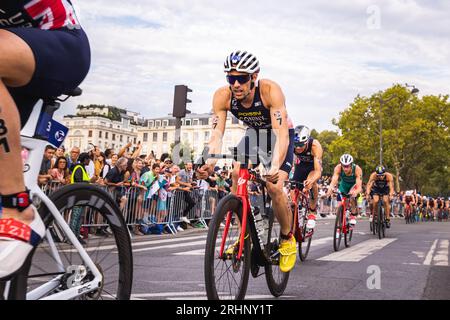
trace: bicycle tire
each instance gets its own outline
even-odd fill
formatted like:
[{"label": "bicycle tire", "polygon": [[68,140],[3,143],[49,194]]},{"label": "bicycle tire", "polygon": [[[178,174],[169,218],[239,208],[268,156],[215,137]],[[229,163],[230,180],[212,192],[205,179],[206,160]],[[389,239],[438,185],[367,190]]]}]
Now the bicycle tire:
[{"label": "bicycle tire", "polygon": [[[49,196],[50,199],[60,212],[65,209],[84,206],[92,208],[98,211],[106,222],[111,231],[114,238],[114,242],[117,246],[118,266],[117,292],[116,297],[117,300],[130,300],[133,280],[133,259],[130,235],[124,219],[118,207],[110,195],[105,191],[93,185],[78,183],[65,186],[59,189]],[[37,267],[33,264],[34,258],[39,259],[36,255],[37,251],[44,245],[42,241],[30,254],[20,272],[11,282],[11,287],[9,299],[25,299],[29,283],[29,279],[34,277],[28,273]],[[46,228],[53,226],[54,218],[42,201],[38,209]],[[94,296],[92,292],[79,297],[86,299],[93,299]],[[87,251],[94,263],[96,262],[91,251]],[[108,279],[103,279],[102,291],[106,289],[103,286]],[[101,292],[95,292],[98,300],[101,296]],[[101,272],[106,272],[107,270],[98,265]]]},{"label": "bicycle tire", "polygon": [[382,239],[382,227],[384,222],[382,208],[381,201],[378,202],[377,215],[377,222],[378,220],[377,226],[377,230],[378,238],[381,239]]},{"label": "bicycle tire", "polygon": [[348,222],[348,218],[346,218],[347,220],[346,228],[347,228],[346,232],[344,234],[344,243],[345,247],[349,247],[351,244],[353,234],[353,230],[354,226],[351,226],[350,228],[350,224]]},{"label": "bicycle tire", "polygon": [[[279,268],[279,264],[269,264],[269,263],[264,266],[265,272],[265,277],[269,290],[274,297],[278,297],[282,295],[286,289],[289,278],[290,272],[282,272]],[[273,227],[275,219],[273,210],[269,216],[269,221],[268,236],[268,240],[265,248],[268,258],[278,250],[279,232],[276,232]]]},{"label": "bicycle tire", "polygon": [[303,220],[302,233],[302,241],[299,241],[299,246],[298,244],[299,250],[299,257],[301,261],[305,261],[307,258],[309,252],[312,239],[312,234],[306,239],[306,218],[305,216]]},{"label": "bicycle tire", "polygon": [[[343,207],[341,206],[339,206],[336,216],[334,231],[333,236],[333,247],[335,251],[338,251],[339,249],[342,238],[342,223]],[[339,230],[339,234],[337,238],[336,236],[337,234],[337,230]]]},{"label": "bicycle tire", "polygon": [[[204,269],[205,285],[206,292],[208,300],[221,300],[222,287],[216,285],[216,279],[215,264],[222,260],[226,266],[226,261],[231,261],[230,266],[225,270],[227,271],[231,268],[233,273],[238,273],[233,271],[233,267],[237,268],[241,271],[241,276],[239,280],[234,283],[238,283],[238,289],[234,292],[229,292],[228,298],[233,298],[229,300],[243,300],[246,294],[249,278],[251,259],[251,251],[250,236],[245,239],[241,263],[236,263],[227,259],[219,259],[219,253],[215,246],[219,247],[223,237],[218,238],[221,230],[220,224],[225,222],[228,212],[234,214],[237,219],[242,223],[242,203],[240,199],[233,194],[229,194],[219,201],[214,214],[211,220],[208,231],[205,249]],[[229,241],[225,244],[224,250],[238,238],[240,233],[238,228],[234,229],[231,225],[228,235],[235,231],[236,233],[236,238]],[[250,233],[247,222],[246,234]],[[221,275],[218,280],[219,281],[225,276]],[[232,286],[228,283],[230,291]],[[216,240],[219,240],[218,245]]]}]

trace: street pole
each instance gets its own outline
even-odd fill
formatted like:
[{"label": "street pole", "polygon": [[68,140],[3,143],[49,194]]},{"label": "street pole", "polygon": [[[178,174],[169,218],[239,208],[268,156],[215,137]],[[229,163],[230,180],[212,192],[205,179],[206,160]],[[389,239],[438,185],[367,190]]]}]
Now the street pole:
[{"label": "street pole", "polygon": [[379,123],[380,141],[380,150],[379,154],[380,158],[380,166],[382,165],[383,155],[382,135],[382,109],[384,101],[380,96],[380,102],[379,119]]}]

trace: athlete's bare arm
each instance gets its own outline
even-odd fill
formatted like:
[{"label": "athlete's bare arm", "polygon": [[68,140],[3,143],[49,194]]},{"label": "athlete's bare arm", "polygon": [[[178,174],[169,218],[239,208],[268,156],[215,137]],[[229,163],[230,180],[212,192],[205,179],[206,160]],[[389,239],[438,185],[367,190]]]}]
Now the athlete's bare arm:
[{"label": "athlete's bare arm", "polygon": [[322,174],[322,162],[323,150],[321,145],[319,141],[314,139],[313,142],[311,151],[313,156],[314,156],[314,168],[313,175],[305,181],[305,187],[308,188],[312,186],[315,182],[319,180]]},{"label": "athlete's bare arm", "polygon": [[287,112],[285,104],[285,97],[279,85],[271,80],[261,80],[260,82],[262,99],[267,103],[266,106],[270,109],[272,128],[276,138],[276,140],[273,152],[271,169],[268,174],[277,172],[283,164],[283,162],[286,157],[289,144],[289,129]]},{"label": "athlete's bare arm", "polygon": [[339,164],[335,167],[331,183],[330,184],[327,194],[327,197],[330,196],[334,188],[337,184],[339,180],[339,177],[341,173],[341,165]]},{"label": "athlete's bare arm", "polygon": [[394,180],[392,174],[388,173],[386,173],[387,177],[387,179],[389,186],[389,196],[392,200],[394,196]]},{"label": "athlete's bare arm", "polygon": [[[210,140],[208,144],[209,149],[209,153],[221,153],[223,140],[223,136],[225,131],[227,114],[228,104],[230,100],[231,93],[228,87],[222,87],[217,90],[214,95],[212,104],[213,106],[213,112],[211,124],[211,136]],[[204,179],[208,178],[209,173],[213,172],[217,159],[210,159],[206,160],[207,164],[197,171],[197,179]]]},{"label": "athlete's bare arm", "polygon": [[366,188],[366,194],[367,198],[369,196],[374,182],[376,177],[376,173],[375,172],[371,174],[367,185]]},{"label": "athlete's bare arm", "polygon": [[355,171],[356,179],[356,187],[353,192],[352,195],[356,197],[361,191],[362,189],[362,169],[357,164],[356,167]]}]

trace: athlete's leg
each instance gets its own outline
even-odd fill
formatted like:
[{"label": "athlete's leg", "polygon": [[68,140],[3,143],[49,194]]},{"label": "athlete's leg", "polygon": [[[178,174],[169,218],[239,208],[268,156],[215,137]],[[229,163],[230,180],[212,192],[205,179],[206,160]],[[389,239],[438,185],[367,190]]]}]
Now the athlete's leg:
[{"label": "athlete's leg", "polygon": [[377,194],[373,194],[372,207],[372,218],[375,218],[376,214],[377,216],[377,211],[379,199],[379,195]]},{"label": "athlete's leg", "polygon": [[[26,85],[32,78],[35,68],[35,61],[33,53],[29,46],[18,36],[6,30],[0,30],[0,168],[1,172],[0,183],[0,195],[5,195],[14,194],[25,191],[21,154],[20,135],[20,119],[18,110],[6,86],[17,87]],[[3,214],[2,218],[15,218],[27,224],[32,222],[34,215],[32,208],[28,208],[21,213],[18,210],[9,208],[3,208]]]},{"label": "athlete's leg", "polygon": [[288,206],[288,201],[287,196],[283,190],[284,183],[288,178],[288,174],[280,169],[279,174],[279,178],[276,184],[273,184],[269,182],[266,185],[267,190],[272,200],[272,206],[278,221],[280,224],[282,234],[287,235],[291,231],[292,221],[292,215]]}]

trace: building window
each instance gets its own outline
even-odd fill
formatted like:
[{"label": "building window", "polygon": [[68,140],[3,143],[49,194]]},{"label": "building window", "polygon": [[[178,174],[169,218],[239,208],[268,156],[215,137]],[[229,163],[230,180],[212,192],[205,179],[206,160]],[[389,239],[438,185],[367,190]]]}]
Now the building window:
[{"label": "building window", "polygon": [[162,126],[161,125],[161,121],[159,120],[158,120],[155,122],[155,126],[158,127]]},{"label": "building window", "polygon": [[105,132],[105,138],[108,139],[109,133],[110,132]]},{"label": "building window", "polygon": [[164,120],[163,122],[163,126],[165,127],[168,126],[169,121],[168,120]]},{"label": "building window", "polygon": [[163,132],[163,142],[167,142],[168,133],[167,132]]},{"label": "building window", "polygon": [[153,127],[154,125],[154,121],[152,120],[148,122],[150,123],[148,125],[149,127]]},{"label": "building window", "polygon": [[92,130],[89,130],[88,133],[88,137],[92,137]]},{"label": "building window", "polygon": [[185,125],[188,126],[192,125],[191,124],[191,119],[186,119],[185,121]]},{"label": "building window", "polygon": [[194,126],[199,124],[199,120],[198,119],[194,119],[193,122],[193,124]]},{"label": "building window", "polygon": [[134,142],[132,143],[136,144],[136,139],[138,138],[134,137]]},{"label": "building window", "polygon": [[120,135],[120,142],[123,142],[123,135]]},{"label": "building window", "polygon": [[209,140],[210,138],[210,131],[205,131],[204,134],[204,140]]},{"label": "building window", "polygon": [[155,131],[153,134],[153,140],[151,141],[156,142],[157,142],[157,139],[158,135]]},{"label": "building window", "polygon": [[115,140],[115,134],[113,132],[112,136],[112,140]]},{"label": "building window", "polygon": [[143,142],[147,142],[148,140],[148,133],[144,133],[143,136]]},{"label": "building window", "polygon": [[99,138],[102,138],[102,131],[99,131]]}]

